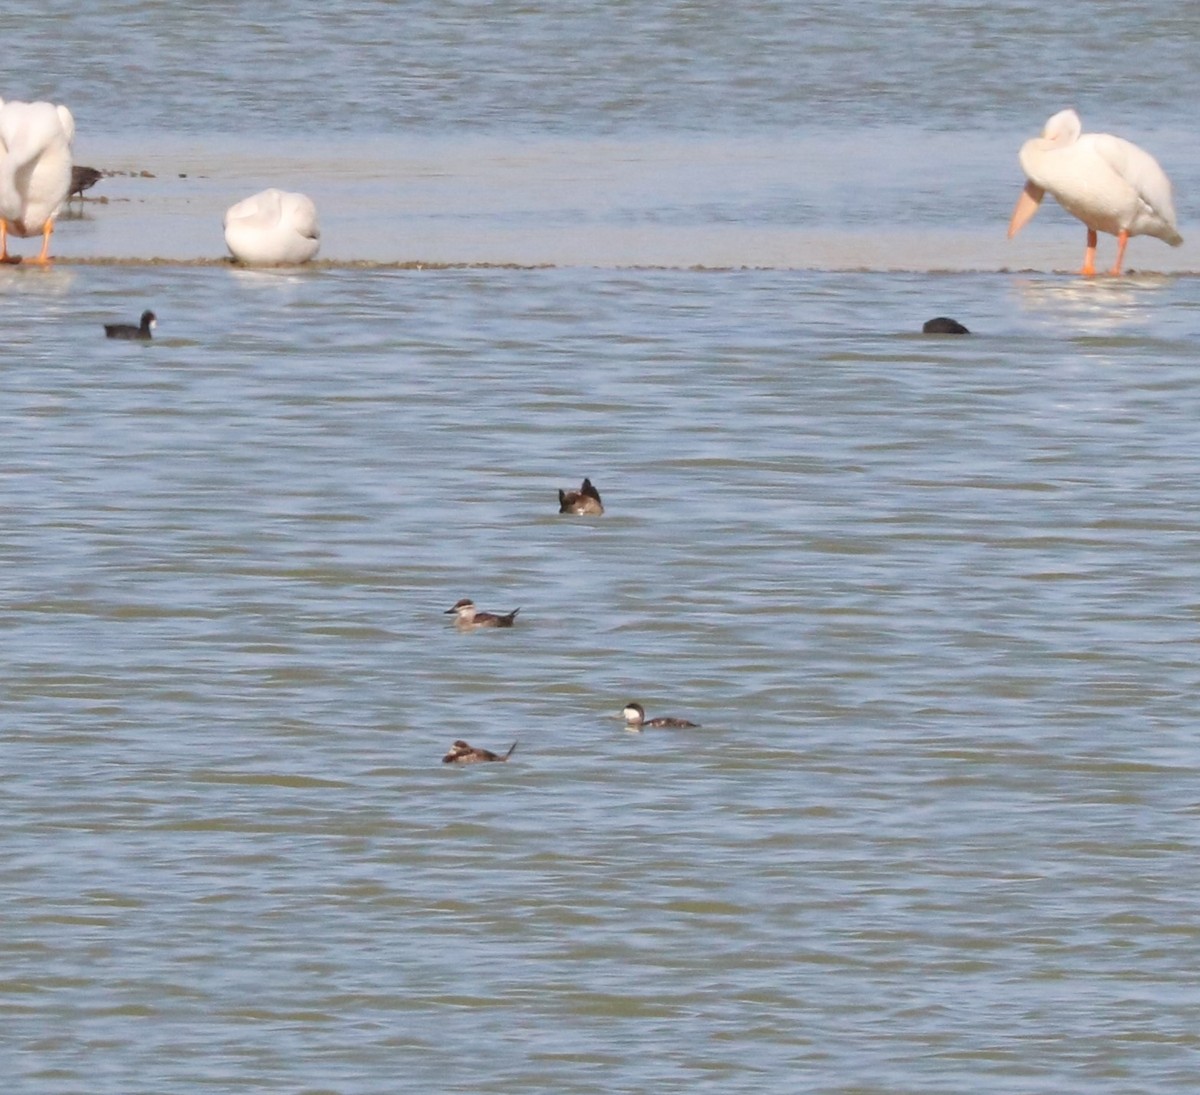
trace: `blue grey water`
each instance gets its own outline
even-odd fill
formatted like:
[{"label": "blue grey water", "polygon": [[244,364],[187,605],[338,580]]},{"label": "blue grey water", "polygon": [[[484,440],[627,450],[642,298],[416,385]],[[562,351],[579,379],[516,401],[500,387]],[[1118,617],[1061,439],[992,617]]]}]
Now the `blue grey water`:
[{"label": "blue grey water", "polygon": [[[361,3],[318,14],[305,4],[11,4],[0,16],[7,98],[46,97],[72,106],[81,158],[119,169],[154,164],[156,180],[105,179],[111,204],[90,203],[58,226],[52,270],[6,269],[0,279],[0,787],[0,1073],[6,1093],[499,1092],[1175,1093],[1194,1089],[1200,1069],[1200,757],[1196,743],[1200,637],[1200,299],[1189,253],[1196,200],[1200,25],[1177,4],[718,3]],[[1083,229],[1047,206],[1007,264],[1002,233],[1020,185],[1015,147],[1065,104],[1154,150],[1176,180],[1185,249],[1135,239],[1128,278],[1075,278]],[[307,168],[319,188],[329,263],[301,273],[242,272],[216,262],[221,240],[206,211],[269,164]],[[442,612],[462,596],[520,616],[512,631],[459,634]],[[603,518],[560,518],[555,493],[590,475],[606,499]],[[613,715],[632,699],[703,728],[630,734]],[[100,326],[149,306],[161,317],[151,345],[106,342]],[[442,766],[440,756],[455,738],[515,754],[508,765]],[[921,322],[942,313],[968,323],[970,338],[922,337]]]}]

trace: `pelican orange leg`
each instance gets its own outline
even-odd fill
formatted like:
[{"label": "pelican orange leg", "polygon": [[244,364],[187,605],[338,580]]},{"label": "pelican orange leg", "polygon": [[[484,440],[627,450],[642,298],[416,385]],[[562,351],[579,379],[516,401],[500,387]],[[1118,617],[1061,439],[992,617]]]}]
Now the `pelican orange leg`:
[{"label": "pelican orange leg", "polygon": [[0,263],[11,264],[16,264],[20,262],[20,258],[11,256],[7,253],[7,247],[8,225],[7,220],[0,219]]},{"label": "pelican orange leg", "polygon": [[1095,257],[1098,239],[1096,230],[1088,227],[1087,234],[1087,243],[1085,253],[1084,265],[1080,272],[1084,276],[1094,276],[1096,272],[1095,267]]},{"label": "pelican orange leg", "polygon": [[1118,247],[1116,259],[1114,265],[1110,271],[1110,274],[1116,276],[1121,274],[1124,257],[1129,238],[1129,232],[1123,228],[1118,234]]},{"label": "pelican orange leg", "polygon": [[38,256],[30,261],[35,264],[45,266],[50,264],[49,254],[50,238],[53,231],[53,218],[48,218],[45,223],[43,230],[43,243]]}]

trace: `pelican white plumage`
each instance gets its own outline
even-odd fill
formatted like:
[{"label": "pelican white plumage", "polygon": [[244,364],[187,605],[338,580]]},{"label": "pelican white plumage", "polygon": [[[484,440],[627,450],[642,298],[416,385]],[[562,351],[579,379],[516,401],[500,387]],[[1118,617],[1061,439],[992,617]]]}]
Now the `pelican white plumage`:
[{"label": "pelican white plumage", "polygon": [[224,237],[229,250],[238,261],[252,265],[277,265],[302,263],[314,258],[319,248],[319,226],[315,204],[306,195],[270,188],[237,203],[228,209],[224,218]]},{"label": "pelican white plumage", "polygon": [[1071,108],[1055,114],[1047,122],[1041,136],[1025,142],[1018,155],[1028,181],[1011,217],[1008,233],[1010,239],[1033,217],[1046,191],[1087,226],[1087,243],[1082,275],[1094,275],[1098,230],[1117,236],[1117,257],[1110,274],[1120,274],[1128,239],[1136,235],[1151,235],[1177,247],[1184,241],[1177,230],[1170,180],[1152,155],[1125,139],[1104,133],[1082,133],[1081,117]]},{"label": "pelican white plumage", "polygon": [[20,237],[43,235],[41,252],[33,262],[46,266],[54,218],[67,197],[71,183],[71,146],[75,132],[74,118],[66,107],[45,102],[0,101],[0,262],[14,263],[22,261],[7,254],[7,238],[10,233]]}]

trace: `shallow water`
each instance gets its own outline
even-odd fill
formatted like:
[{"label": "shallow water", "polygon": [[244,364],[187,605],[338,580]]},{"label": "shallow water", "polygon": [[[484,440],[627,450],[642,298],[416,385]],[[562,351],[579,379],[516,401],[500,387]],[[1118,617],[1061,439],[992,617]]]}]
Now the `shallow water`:
[{"label": "shallow water", "polygon": [[[228,204],[273,183],[311,194],[321,215],[321,261],[335,263],[776,269],[921,272],[1077,271],[1082,261],[1085,229],[1050,200],[1016,240],[1005,239],[1008,219],[1023,182],[1014,154],[1025,134],[946,136],[903,126],[851,134],[803,133],[790,138],[721,135],[710,138],[439,138],[376,136],[364,141],[332,136],[317,159],[300,144],[207,137],[136,142],[94,139],[81,157],[131,174],[103,179],[94,190],[98,200],[76,202],[59,224],[54,251],[64,260],[222,261],[226,254],[220,225]],[[1200,237],[1191,240],[1184,220],[1185,243],[1174,249],[1151,237],[1132,240],[1126,260],[1129,271],[1194,274],[1200,270]],[[1177,185],[1186,186],[1200,165],[1188,162],[1193,152],[1170,146]],[[1105,236],[1099,260],[1107,267],[1115,255],[1115,240]],[[37,240],[15,247],[33,254]]]},{"label": "shallow water", "polygon": [[[1200,454],[1195,278],[1147,274],[1090,281],[1041,272],[1075,267],[1083,231],[1050,207],[1011,245],[1002,232],[1020,184],[1014,148],[1066,99],[1171,159],[1185,231],[1197,155],[1175,101],[1194,85],[1195,29],[1162,3],[1084,20],[1078,3],[1029,15],[1019,4],[851,6],[602,5],[414,7],[358,4],[334,21],[243,3],[216,20],[151,4],[8,9],[6,97],[44,94],[76,110],[81,160],[155,177],[116,176],[56,232],[57,267],[0,270],[0,628],[4,810],[0,1072],[19,1093],[230,1090],[551,1092],[684,1091],[1172,1093],[1189,1088],[1197,1053],[1196,645]],[[220,211],[243,192],[299,177],[320,199],[329,267],[270,274],[221,266]],[[513,631],[459,635],[443,613],[459,596],[520,615]],[[629,699],[703,724],[697,731],[630,734],[613,715]],[[605,497],[602,519],[560,518],[555,495],[589,474]],[[106,342],[100,326],[149,307],[161,318],[151,345]],[[454,738],[515,753],[510,764],[447,768],[439,758]],[[1187,272],[1196,262],[1151,240],[1130,245],[1136,267]],[[1112,83],[1101,63],[1113,33],[1149,78]],[[551,263],[550,269],[397,269],[354,262]],[[923,338],[920,324],[940,313],[966,322],[971,338]]]},{"label": "shallow water", "polygon": [[[1084,230],[1051,202],[1015,241],[1004,239],[1008,218],[1023,182],[1015,152],[1055,110],[1074,104],[1089,129],[1110,130],[1146,145],[1175,181],[1186,243],[1175,251],[1155,240],[1135,240],[1128,264],[1142,271],[1200,272],[1200,256],[1187,225],[1193,195],[1200,193],[1200,156],[1185,106],[1200,96],[1200,27],[1166,2],[1103,11],[1078,1],[1031,13],[1024,4],[963,5],[940,2],[722,5],[711,3],[408,4],[402,10],[374,0],[319,13],[298,5],[249,3],[184,11],[154,3],[43,6],[0,15],[9,66],[1,96],[50,98],[70,105],[77,119],[77,160],[115,173],[91,193],[110,202],[63,227],[57,249],[62,258],[220,258],[223,210],[269,184],[310,193],[321,212],[324,258],[335,261],[940,271],[1079,270]],[[1117,80],[1114,71],[1155,76]]]}]

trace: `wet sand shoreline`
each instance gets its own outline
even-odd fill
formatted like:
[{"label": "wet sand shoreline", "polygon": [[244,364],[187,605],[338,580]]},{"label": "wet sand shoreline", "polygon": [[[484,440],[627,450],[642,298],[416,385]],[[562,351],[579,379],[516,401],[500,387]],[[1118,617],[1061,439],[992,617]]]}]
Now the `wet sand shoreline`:
[{"label": "wet sand shoreline", "polygon": [[[909,134],[896,134],[887,146],[891,172],[881,179],[869,171],[883,137],[830,150],[809,138],[788,146],[758,139],[713,141],[597,140],[340,138],[322,143],[322,157],[294,143],[156,136],[153,140],[77,141],[75,161],[106,173],[92,191],[63,211],[51,252],[61,264],[230,264],[221,232],[227,206],[270,185],[304,191],[317,203],[323,234],[315,269],[557,268],[839,271],[889,273],[1076,273],[1083,249],[1083,227],[1058,208],[1046,208],[1016,241],[1005,239],[1008,213],[1021,185],[1019,174],[996,138],[955,150],[962,164],[954,173],[931,177]],[[1173,250],[1154,239],[1133,240],[1128,271],[1147,276],[1196,275],[1200,262],[1190,243]],[[30,254],[32,241],[14,241],[14,254]],[[1116,245],[1107,237],[1101,241],[1101,263]]]},{"label": "wet sand shoreline", "polygon": [[[691,265],[645,264],[610,265],[543,263],[398,260],[315,260],[301,266],[255,267],[240,264],[227,257],[221,258],[54,257],[54,265],[65,267],[107,267],[226,268],[239,271],[293,274],[328,271],[518,271],[531,272],[576,269],[601,269],[614,271],[713,274],[784,272],[859,275],[876,275],[948,277],[959,276],[1079,276],[1077,270],[998,267],[994,269],[920,269],[857,267],[818,268],[809,266]],[[1120,276],[1125,279],[1200,278],[1200,270],[1161,270],[1128,268]],[[1101,274],[1090,280],[1101,283],[1107,280],[1107,275]],[[10,269],[19,269],[22,264],[13,264]]]}]

